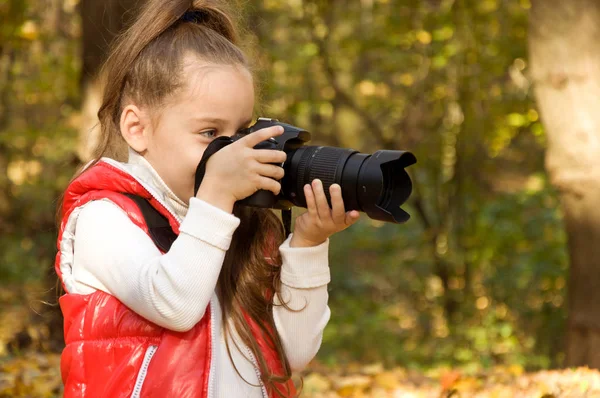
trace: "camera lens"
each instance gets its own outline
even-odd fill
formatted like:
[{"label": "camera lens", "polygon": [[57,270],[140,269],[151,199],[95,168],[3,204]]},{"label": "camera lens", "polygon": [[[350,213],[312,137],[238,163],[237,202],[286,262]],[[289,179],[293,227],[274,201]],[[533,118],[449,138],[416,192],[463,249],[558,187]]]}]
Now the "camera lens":
[{"label": "camera lens", "polygon": [[350,149],[322,146],[304,146],[310,139],[310,133],[303,129],[286,123],[282,123],[275,119],[259,118],[254,125],[244,130],[245,135],[273,125],[284,126],[284,133],[272,142],[264,142],[265,148],[283,150],[287,153],[287,158],[283,165],[285,175],[281,182],[281,193],[276,196],[268,191],[261,190],[239,202],[245,205],[281,209],[288,209],[292,206],[307,207],[304,191],[304,186],[316,179],[322,180],[325,195],[331,207],[331,200],[329,189],[331,185],[336,183],[341,186],[345,211],[356,210],[364,212],[372,219],[388,222],[401,223],[405,222],[411,217],[399,207],[408,199],[412,190],[412,183],[405,168],[417,162],[412,153],[406,151],[380,150],[371,155]]},{"label": "camera lens", "polygon": [[412,183],[405,169],[416,162],[416,158],[410,152],[385,150],[377,151],[372,156],[350,149],[320,146],[303,146],[288,154],[288,160],[285,164],[286,174],[282,182],[282,193],[285,198],[296,206],[307,207],[303,189],[305,184],[310,184],[315,178],[322,181],[326,197],[331,207],[329,188],[334,182],[342,186],[342,195],[346,211],[357,210],[364,212],[371,218],[383,221],[399,223],[406,221],[411,217],[399,207],[408,199],[412,190]]}]

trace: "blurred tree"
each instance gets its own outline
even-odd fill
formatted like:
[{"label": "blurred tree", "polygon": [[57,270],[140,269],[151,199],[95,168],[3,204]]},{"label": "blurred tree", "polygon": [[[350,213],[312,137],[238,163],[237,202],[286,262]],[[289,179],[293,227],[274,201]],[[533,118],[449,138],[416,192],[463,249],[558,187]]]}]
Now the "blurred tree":
[{"label": "blurred tree", "polygon": [[548,135],[548,145],[546,155],[546,167],[552,182],[559,189],[564,211],[570,258],[570,276],[568,286],[568,324],[566,354],[566,364],[570,366],[587,365],[600,368],[600,209],[600,69],[600,2],[592,0],[533,0],[531,10],[529,44],[532,77],[535,89],[535,94]]},{"label": "blurred tree", "polygon": [[44,287],[42,292],[37,291],[29,305],[40,312],[31,317],[31,323],[18,332],[10,345],[15,349],[22,349],[30,343],[28,330],[45,331],[42,346],[57,349],[62,345],[62,320],[58,306],[39,305],[41,301],[56,305],[56,294],[53,288],[57,280],[52,265],[55,250],[56,233],[54,217],[56,205],[54,201],[70,176],[76,163],[73,154],[74,138],[72,134],[73,110],[79,103],[78,90],[74,89],[73,77],[78,76],[79,55],[78,50],[79,26],[74,16],[75,2],[60,0],[44,0],[37,2],[10,0],[0,2],[0,234],[0,279],[4,285],[10,285],[24,297],[28,283],[35,282]]},{"label": "blurred tree", "polygon": [[91,158],[91,151],[97,141],[99,130],[96,125],[98,121],[97,112],[101,104],[102,98],[101,88],[98,79],[99,70],[107,55],[108,49],[113,40],[130,21],[136,12],[136,8],[141,2],[137,0],[81,0],[80,9],[82,24],[82,56],[81,89],[83,94],[82,117],[78,154],[81,160],[85,161]]}]

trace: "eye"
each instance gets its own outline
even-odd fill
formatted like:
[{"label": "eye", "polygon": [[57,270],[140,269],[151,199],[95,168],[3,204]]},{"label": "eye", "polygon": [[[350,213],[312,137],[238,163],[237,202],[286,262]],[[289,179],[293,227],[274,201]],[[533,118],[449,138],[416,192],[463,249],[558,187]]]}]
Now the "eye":
[{"label": "eye", "polygon": [[217,135],[217,131],[213,129],[209,130],[206,130],[199,133],[199,134],[204,136],[208,138],[215,138]]}]

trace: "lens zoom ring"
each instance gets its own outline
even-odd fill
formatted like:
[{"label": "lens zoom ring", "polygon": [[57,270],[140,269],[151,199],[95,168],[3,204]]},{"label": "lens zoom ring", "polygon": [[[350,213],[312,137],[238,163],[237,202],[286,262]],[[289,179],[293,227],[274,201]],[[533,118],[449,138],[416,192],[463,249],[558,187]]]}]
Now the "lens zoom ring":
[{"label": "lens zoom ring", "polygon": [[299,169],[299,175],[303,177],[298,181],[302,181],[302,185],[312,182],[315,179],[320,179],[323,184],[325,195],[331,205],[331,200],[329,192],[329,188],[332,184],[336,183],[335,179],[337,167],[340,167],[340,159],[346,153],[338,148],[330,147],[315,147],[315,149],[306,152],[300,162]]},{"label": "lens zoom ring", "polygon": [[[309,161],[314,153],[318,147],[311,146],[309,147],[305,147],[300,149],[301,153],[301,157],[298,165],[297,178],[297,183],[296,192],[301,193],[300,197],[304,199],[303,188],[305,184],[309,183],[308,176],[306,172],[308,165]],[[303,204],[306,205],[306,203]]]}]

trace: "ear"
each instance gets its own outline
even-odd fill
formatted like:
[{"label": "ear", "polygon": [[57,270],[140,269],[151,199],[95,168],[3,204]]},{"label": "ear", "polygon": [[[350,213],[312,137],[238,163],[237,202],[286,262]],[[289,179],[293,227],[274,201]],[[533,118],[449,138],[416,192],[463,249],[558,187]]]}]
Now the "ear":
[{"label": "ear", "polygon": [[139,108],[136,105],[130,104],[123,109],[120,120],[120,130],[123,137],[130,147],[139,153],[143,153],[148,148],[148,142],[147,138],[150,132],[151,128],[149,121],[145,113]]}]

